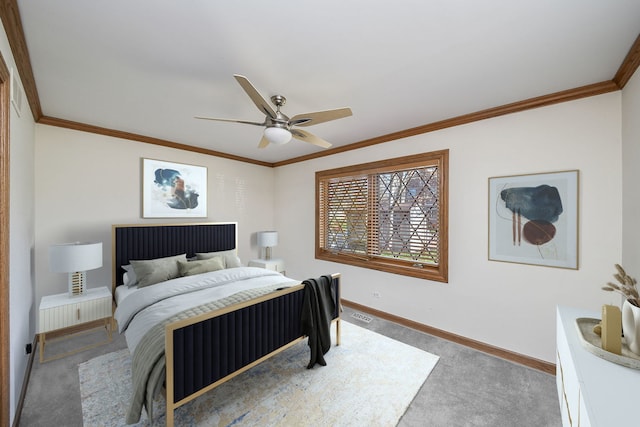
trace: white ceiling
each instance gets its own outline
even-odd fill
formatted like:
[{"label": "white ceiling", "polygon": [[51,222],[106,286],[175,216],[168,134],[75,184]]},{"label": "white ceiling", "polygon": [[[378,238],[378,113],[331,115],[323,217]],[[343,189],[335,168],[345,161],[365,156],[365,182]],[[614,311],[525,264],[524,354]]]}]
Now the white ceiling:
[{"label": "white ceiling", "polygon": [[640,0],[400,0],[395,2],[375,0],[272,1],[160,0],[17,0],[43,115],[152,137],[269,162],[275,162],[324,150],[295,139],[287,145],[257,149],[262,131],[260,127],[193,119],[195,115],[262,121],[264,117],[234,79],[232,74],[244,74],[266,99],[277,93],[288,98],[283,110],[286,115],[350,106],[354,116],[304,129],[339,146],[521,100],[612,79],[640,32]]}]

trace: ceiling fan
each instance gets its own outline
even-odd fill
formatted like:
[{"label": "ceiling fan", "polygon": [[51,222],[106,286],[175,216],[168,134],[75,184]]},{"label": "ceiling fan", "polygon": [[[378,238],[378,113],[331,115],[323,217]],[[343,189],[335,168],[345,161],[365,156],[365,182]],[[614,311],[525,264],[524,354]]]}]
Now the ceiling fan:
[{"label": "ceiling fan", "polygon": [[275,95],[270,98],[275,107],[275,111],[250,82],[247,78],[241,75],[234,75],[235,78],[260,111],[266,115],[263,122],[254,122],[242,120],[214,118],[196,116],[195,118],[200,119],[247,124],[266,127],[258,148],[264,148],[270,143],[278,145],[287,144],[293,138],[325,148],[329,148],[332,144],[304,130],[296,128],[313,125],[350,116],[352,112],[349,107],[295,115],[290,118],[279,110],[286,102],[286,98],[281,95]]}]

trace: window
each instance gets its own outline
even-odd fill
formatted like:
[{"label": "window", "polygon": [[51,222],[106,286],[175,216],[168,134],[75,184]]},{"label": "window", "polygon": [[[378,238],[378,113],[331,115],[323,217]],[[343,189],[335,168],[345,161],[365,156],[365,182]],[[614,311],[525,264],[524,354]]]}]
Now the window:
[{"label": "window", "polygon": [[317,205],[316,232],[316,258],[432,280],[447,282],[448,250],[447,198],[448,188],[447,172],[448,166],[448,150],[440,151],[329,170],[316,172],[316,201]]}]

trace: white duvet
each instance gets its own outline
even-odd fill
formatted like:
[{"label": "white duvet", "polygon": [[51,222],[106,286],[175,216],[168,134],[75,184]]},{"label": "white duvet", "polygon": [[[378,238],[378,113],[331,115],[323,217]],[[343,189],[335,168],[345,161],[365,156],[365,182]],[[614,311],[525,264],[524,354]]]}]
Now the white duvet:
[{"label": "white duvet", "polygon": [[114,316],[118,323],[119,333],[124,332],[129,349],[132,354],[145,333],[159,322],[187,309],[198,306],[205,302],[224,298],[244,290],[277,285],[284,287],[298,285],[300,281],[288,278],[279,273],[261,268],[249,267],[240,267],[221,270],[192,276],[181,277],[139,289],[124,298],[115,311]]}]

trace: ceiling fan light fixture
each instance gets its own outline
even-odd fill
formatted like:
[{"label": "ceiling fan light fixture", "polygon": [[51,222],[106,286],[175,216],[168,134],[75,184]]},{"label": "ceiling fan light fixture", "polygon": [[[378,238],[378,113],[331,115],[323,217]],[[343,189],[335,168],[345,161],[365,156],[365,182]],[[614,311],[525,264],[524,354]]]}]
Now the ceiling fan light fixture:
[{"label": "ceiling fan light fixture", "polygon": [[269,142],[276,145],[283,145],[289,142],[292,138],[291,132],[284,128],[278,127],[267,127],[264,131],[264,135]]}]

